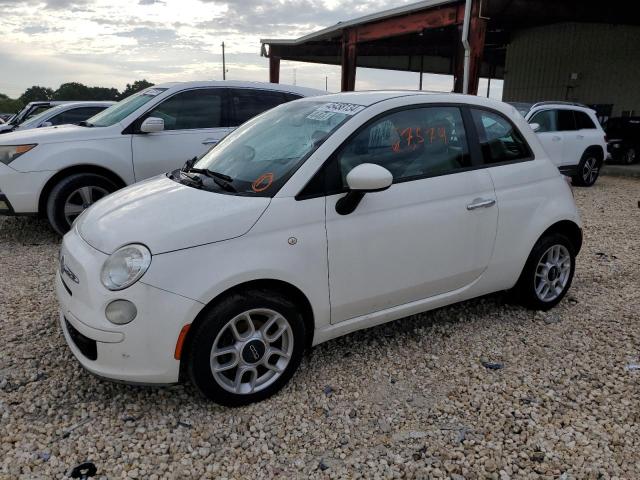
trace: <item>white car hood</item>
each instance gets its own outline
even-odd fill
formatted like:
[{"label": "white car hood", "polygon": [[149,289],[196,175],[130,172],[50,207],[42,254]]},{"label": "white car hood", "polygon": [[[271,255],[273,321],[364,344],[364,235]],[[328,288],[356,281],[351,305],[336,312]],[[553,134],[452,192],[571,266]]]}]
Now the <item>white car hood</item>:
[{"label": "white car hood", "polygon": [[83,127],[76,125],[62,125],[57,126],[17,130],[0,135],[0,145],[14,145],[34,143],[39,144],[43,144],[82,140],[89,140],[97,138],[102,138],[107,134],[112,131],[112,127]]},{"label": "white car hood", "polygon": [[134,243],[144,244],[151,250],[152,254],[156,254],[229,239],[243,235],[249,231],[269,205],[270,197],[251,197],[216,193],[185,186],[162,175],[133,185],[118,191],[99,201],[82,215],[76,226],[83,239],[97,250],[110,254],[123,245]]}]

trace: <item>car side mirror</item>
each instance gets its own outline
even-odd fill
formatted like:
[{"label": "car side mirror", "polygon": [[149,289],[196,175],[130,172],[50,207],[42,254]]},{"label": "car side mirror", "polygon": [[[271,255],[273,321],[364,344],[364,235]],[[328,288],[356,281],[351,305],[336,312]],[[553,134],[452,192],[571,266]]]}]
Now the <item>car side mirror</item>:
[{"label": "car side mirror", "polygon": [[348,192],[344,197],[340,198],[336,204],[336,212],[341,215],[346,215],[352,213],[356,208],[366,193],[383,191],[389,188],[393,182],[393,175],[386,169],[378,165],[369,163],[364,163],[353,168],[346,176],[346,181],[349,188]]},{"label": "car side mirror", "polygon": [[49,121],[47,121],[43,122],[40,126],[41,127],[49,127],[53,126],[53,123]]},{"label": "car side mirror", "polygon": [[151,133],[160,132],[164,130],[164,121],[162,118],[154,117],[147,117],[142,123],[140,127],[140,132],[145,133]]},{"label": "car side mirror", "polygon": [[538,123],[531,123],[530,126],[534,132],[537,132],[540,128],[540,124]]}]

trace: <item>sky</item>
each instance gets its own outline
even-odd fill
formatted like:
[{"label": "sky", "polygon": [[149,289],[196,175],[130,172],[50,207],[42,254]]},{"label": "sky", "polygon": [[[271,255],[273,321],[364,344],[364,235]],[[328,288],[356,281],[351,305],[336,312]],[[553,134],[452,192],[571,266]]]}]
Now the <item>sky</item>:
[{"label": "sky", "polygon": [[[92,86],[124,88],[126,84],[144,78],[152,82],[222,79],[221,42],[226,42],[227,79],[240,80],[268,81],[268,59],[260,57],[260,38],[295,38],[339,22],[389,8],[390,4],[384,0],[0,0],[0,92],[16,98],[31,84],[54,88],[65,82],[76,81]],[[340,91],[340,66],[319,65],[282,61],[280,82],[324,89],[326,77],[329,91]],[[355,89],[418,88],[418,74],[358,68]],[[424,90],[452,91],[452,77],[439,75],[425,75]],[[493,81],[490,96],[501,98],[502,81]],[[479,94],[486,94],[486,81],[481,79]],[[399,6],[411,1],[396,0],[392,6]]]}]

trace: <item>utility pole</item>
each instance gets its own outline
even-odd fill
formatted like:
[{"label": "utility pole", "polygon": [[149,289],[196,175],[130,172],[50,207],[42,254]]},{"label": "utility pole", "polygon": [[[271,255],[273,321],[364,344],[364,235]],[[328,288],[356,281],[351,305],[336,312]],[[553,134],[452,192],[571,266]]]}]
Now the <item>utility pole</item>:
[{"label": "utility pole", "polygon": [[222,54],[223,72],[223,80],[226,80],[226,71],[225,52],[225,45],[224,40],[221,45],[222,47]]},{"label": "utility pole", "polygon": [[328,76],[325,76],[325,90],[328,91]]}]

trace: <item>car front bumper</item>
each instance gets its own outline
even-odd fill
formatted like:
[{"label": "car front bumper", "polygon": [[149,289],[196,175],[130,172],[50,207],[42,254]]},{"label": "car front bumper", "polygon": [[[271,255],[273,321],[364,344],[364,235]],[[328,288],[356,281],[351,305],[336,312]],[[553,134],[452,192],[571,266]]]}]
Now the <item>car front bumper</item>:
[{"label": "car front bumper", "polygon": [[0,162],[0,215],[21,215],[38,214],[40,194],[45,185],[55,172],[48,171],[38,172],[20,172]]},{"label": "car front bumper", "polygon": [[[56,276],[56,292],[60,307],[60,324],[69,347],[82,366],[97,376],[116,381],[140,384],[168,384],[179,382],[180,361],[173,357],[181,328],[192,321],[203,306],[198,302],[145,284],[140,281],[126,289],[114,292],[108,290],[100,283],[100,270],[107,255],[92,248],[80,237],[74,229],[64,237],[61,252],[66,268],[71,274],[59,270]],[[137,306],[137,316],[129,324],[117,325],[107,321],[104,311],[107,305],[116,298],[132,301]]]}]

